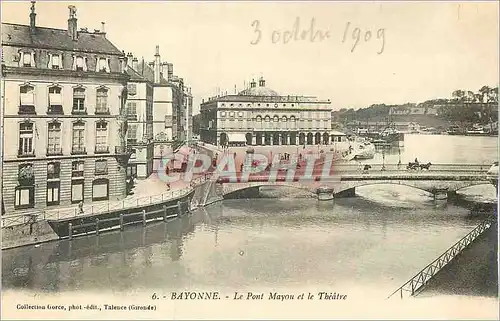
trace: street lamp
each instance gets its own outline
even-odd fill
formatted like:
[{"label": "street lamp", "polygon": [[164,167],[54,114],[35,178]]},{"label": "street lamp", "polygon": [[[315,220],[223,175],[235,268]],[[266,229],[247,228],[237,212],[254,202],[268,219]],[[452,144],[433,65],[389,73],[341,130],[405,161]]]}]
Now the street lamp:
[{"label": "street lamp", "polygon": [[382,166],[381,170],[384,171],[386,170],[385,165],[385,145],[382,150],[383,163]]}]

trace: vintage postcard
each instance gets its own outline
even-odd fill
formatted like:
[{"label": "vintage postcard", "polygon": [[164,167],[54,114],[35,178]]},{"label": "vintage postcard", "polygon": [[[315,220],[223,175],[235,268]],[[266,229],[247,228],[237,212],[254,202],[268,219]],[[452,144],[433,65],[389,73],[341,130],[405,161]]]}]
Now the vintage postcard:
[{"label": "vintage postcard", "polygon": [[499,2],[471,2],[209,1],[26,1],[1,2],[1,254],[2,318],[14,320],[83,319],[183,320],[205,319],[262,320],[287,319],[498,319],[498,160]]}]

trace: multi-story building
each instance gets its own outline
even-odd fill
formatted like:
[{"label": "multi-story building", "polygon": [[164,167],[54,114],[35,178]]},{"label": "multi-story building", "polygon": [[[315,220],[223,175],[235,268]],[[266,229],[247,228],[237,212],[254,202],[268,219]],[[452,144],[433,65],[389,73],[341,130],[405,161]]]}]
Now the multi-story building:
[{"label": "multi-story building", "polygon": [[193,129],[193,120],[192,116],[193,102],[193,98],[190,87],[186,87],[185,89],[184,96],[184,112],[183,119],[184,125],[183,123],[185,137],[183,138],[187,141],[190,142],[192,141]]},{"label": "multi-story building", "polygon": [[329,144],[333,142],[340,141],[341,137],[331,132],[331,111],[330,100],[322,100],[314,97],[298,96],[281,96],[273,90],[265,86],[265,80],[261,78],[258,85],[254,80],[250,83],[250,87],[235,95],[227,95],[211,98],[207,101],[202,101],[200,108],[201,117],[200,132],[201,140],[208,143],[225,146],[254,145],[302,145]]},{"label": "multi-story building", "polygon": [[7,214],[26,214],[55,206],[96,200],[119,199],[126,195],[126,163],[129,156],[125,143],[126,121],[123,114],[126,97],[126,85],[128,77],[124,71],[125,63],[124,54],[107,39],[104,30],[90,31],[77,28],[76,8],[70,5],[67,29],[58,29],[36,26],[35,2],[32,2],[29,25],[2,23],[2,48],[3,98],[2,105],[4,117],[3,171],[2,198]]},{"label": "multi-story building", "polygon": [[192,104],[192,100],[185,100],[185,90],[183,78],[174,75],[173,67],[173,63],[162,62],[159,50],[159,46],[156,46],[155,60],[147,64],[139,64],[137,73],[141,74],[152,82],[153,86],[152,133],[154,147],[153,156],[153,172],[159,167],[161,159],[166,155],[172,152],[172,142],[177,141],[181,141],[186,139],[186,117],[185,104]]},{"label": "multi-story building", "polygon": [[146,178],[153,172],[153,156],[154,152],[153,133],[153,112],[154,86],[153,70],[148,66],[144,64],[143,58],[139,68],[139,60],[130,53],[127,56],[127,66],[126,71],[130,78],[127,87],[128,98],[127,99],[127,146],[131,148],[132,153],[129,162],[127,172],[128,177]]}]

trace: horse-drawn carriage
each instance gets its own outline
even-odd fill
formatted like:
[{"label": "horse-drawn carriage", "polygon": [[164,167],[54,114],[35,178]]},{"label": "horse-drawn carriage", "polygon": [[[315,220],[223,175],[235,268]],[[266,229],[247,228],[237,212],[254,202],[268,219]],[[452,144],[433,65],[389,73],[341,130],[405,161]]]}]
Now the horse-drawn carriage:
[{"label": "horse-drawn carriage", "polygon": [[431,162],[429,162],[424,164],[417,161],[415,162],[409,162],[407,168],[409,170],[429,170],[431,165],[432,165]]}]

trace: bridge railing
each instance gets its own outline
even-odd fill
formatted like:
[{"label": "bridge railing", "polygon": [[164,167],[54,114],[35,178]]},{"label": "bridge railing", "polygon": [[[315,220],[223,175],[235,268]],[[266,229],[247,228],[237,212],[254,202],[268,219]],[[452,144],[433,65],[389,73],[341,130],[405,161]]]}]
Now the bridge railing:
[{"label": "bridge railing", "polygon": [[[384,169],[386,171],[402,171],[415,172],[420,170],[412,170],[407,168],[408,164],[403,163],[401,164],[397,164],[391,163],[387,164],[379,163],[374,163],[346,164],[341,163],[337,164],[332,165],[333,170],[350,172],[359,171],[363,171],[365,165],[370,165],[371,167],[368,171],[375,171]],[[453,172],[482,173],[486,173],[491,165],[485,164],[431,164],[428,169],[425,169],[425,171]]]},{"label": "bridge railing", "polygon": [[405,294],[408,296],[413,296],[427,284],[429,280],[454,258],[473,242],[474,240],[494,224],[495,217],[490,217],[482,222],[466,235],[448,249],[436,259],[420,271],[408,281],[397,289],[392,294],[388,295],[388,299],[392,297],[396,294],[399,294],[400,298],[403,299]]}]

